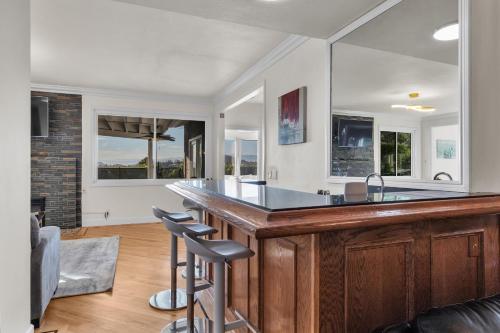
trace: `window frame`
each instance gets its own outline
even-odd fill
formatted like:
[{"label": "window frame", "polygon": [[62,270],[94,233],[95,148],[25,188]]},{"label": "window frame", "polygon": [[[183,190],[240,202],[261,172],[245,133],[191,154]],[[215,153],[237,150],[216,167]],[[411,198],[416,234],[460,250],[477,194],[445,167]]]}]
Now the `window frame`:
[{"label": "window frame", "polygon": [[209,115],[198,113],[186,113],[184,114],[174,113],[164,110],[144,110],[111,107],[107,108],[92,108],[93,112],[92,125],[92,186],[97,187],[150,186],[162,186],[173,183],[180,180],[185,180],[185,178],[160,179],[156,178],[156,162],[157,156],[156,148],[153,149],[154,171],[154,179],[99,179],[98,176],[98,148],[98,117],[102,115],[153,118],[156,131],[156,119],[173,119],[197,121],[201,121],[205,122],[205,139],[204,143],[205,151],[205,178],[210,178],[212,174],[212,130],[212,120]]},{"label": "window frame", "polygon": [[[470,60],[469,52],[470,30],[469,25],[471,0],[457,0],[459,4],[459,21],[460,25],[459,54],[460,109],[459,114],[460,136],[460,148],[457,152],[461,156],[460,167],[460,181],[455,181],[444,183],[431,180],[411,178],[386,179],[386,185],[396,187],[409,187],[418,189],[441,190],[465,192],[470,191],[470,171],[469,167],[470,149],[470,141],[469,76]],[[331,49],[333,44],[352,32],[389,10],[404,0],[386,0],[327,39],[325,46],[325,55],[324,59],[327,72],[324,85],[325,89],[325,125],[324,134],[327,141],[325,147],[325,164],[324,173],[326,183],[343,184],[350,182],[365,180],[361,177],[342,177],[330,175],[331,165],[331,116],[332,112],[331,97],[332,78],[331,67]]]}]

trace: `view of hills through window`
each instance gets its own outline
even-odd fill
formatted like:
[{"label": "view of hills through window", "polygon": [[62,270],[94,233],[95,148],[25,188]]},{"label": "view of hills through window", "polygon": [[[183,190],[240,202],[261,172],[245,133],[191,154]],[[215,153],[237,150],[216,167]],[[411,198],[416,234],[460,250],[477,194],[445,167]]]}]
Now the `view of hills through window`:
[{"label": "view of hills through window", "polygon": [[[168,119],[98,115],[98,122],[99,126],[98,135],[98,179],[155,179],[196,178],[202,176],[193,174],[188,167],[193,159],[190,155],[196,153],[200,156],[204,156],[205,123],[201,121],[196,121]],[[199,139],[201,151],[191,153],[188,147],[188,142]],[[204,158],[202,158],[201,172],[204,173]]]},{"label": "view of hills through window", "polygon": [[[258,140],[228,139],[226,139],[224,144],[225,158],[225,175],[240,176],[257,176],[258,170]],[[239,165],[239,170],[235,169],[237,168],[236,163],[238,159]]]}]

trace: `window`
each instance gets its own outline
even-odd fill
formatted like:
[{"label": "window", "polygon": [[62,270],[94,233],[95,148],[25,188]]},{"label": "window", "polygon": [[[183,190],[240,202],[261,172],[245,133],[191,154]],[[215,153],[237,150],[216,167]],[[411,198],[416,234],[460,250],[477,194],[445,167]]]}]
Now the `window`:
[{"label": "window", "polygon": [[258,140],[241,140],[241,152],[240,175],[243,176],[257,176],[257,158]]},{"label": "window", "polygon": [[224,156],[225,154],[224,172],[225,176],[229,176],[253,179],[257,179],[259,175],[259,131],[241,130],[230,130],[226,129],[225,131]]},{"label": "window", "polygon": [[412,134],[407,132],[380,131],[380,168],[382,176],[412,176]]},{"label": "window", "polygon": [[188,178],[204,178],[204,148],[205,122],[201,121],[108,115],[98,115],[98,151],[97,176],[99,180],[110,179],[165,179]]}]

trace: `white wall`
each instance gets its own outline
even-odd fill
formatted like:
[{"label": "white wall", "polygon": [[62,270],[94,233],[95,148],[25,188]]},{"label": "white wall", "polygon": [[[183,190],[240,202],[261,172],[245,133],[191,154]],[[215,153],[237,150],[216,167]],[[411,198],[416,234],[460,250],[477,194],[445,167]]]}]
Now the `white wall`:
[{"label": "white wall", "polygon": [[471,174],[471,190],[476,191],[491,191],[500,192],[500,58],[500,26],[499,22],[500,14],[500,0],[483,0],[477,1],[471,0],[471,44],[470,48],[471,58],[470,96],[471,120],[471,156],[470,160]]},{"label": "white wall", "polygon": [[24,333],[31,330],[30,319],[30,223],[29,215],[30,209],[30,82],[30,0],[1,0],[0,5],[0,146],[0,285],[0,331],[4,333]]},{"label": "white wall", "polygon": [[262,125],[262,119],[264,111],[264,105],[260,103],[253,103],[245,102],[232,109],[228,110],[225,114],[225,129],[252,130],[260,130]]},{"label": "white wall", "polygon": [[[423,118],[422,125],[422,142],[423,164],[423,174],[425,179],[432,179],[436,173],[443,171],[451,174],[454,180],[460,180],[460,143],[459,120],[459,115],[458,114],[448,114],[434,117],[432,116]],[[457,155],[455,159],[451,159],[449,160],[436,158],[436,139],[456,140]],[[451,128],[452,125],[454,129]]]},{"label": "white wall", "polygon": [[[206,177],[210,177],[212,168],[210,157],[213,145],[210,141],[212,132],[213,106],[208,102],[201,102],[197,100],[189,101],[163,101],[150,99],[106,97],[87,95],[83,95],[82,100],[82,200],[82,223],[85,226],[151,222],[157,220],[152,216],[151,206],[156,205],[170,211],[183,210],[182,199],[164,187],[164,183],[171,183],[175,180],[169,180],[161,184],[149,180],[150,185],[132,186],[102,186],[94,183],[93,162],[95,131],[94,124],[95,110],[107,110],[138,111],[165,114],[166,116],[174,114],[186,115],[190,114],[198,116],[206,117],[207,155]],[[110,214],[108,220],[104,219],[104,214],[108,210]]]}]

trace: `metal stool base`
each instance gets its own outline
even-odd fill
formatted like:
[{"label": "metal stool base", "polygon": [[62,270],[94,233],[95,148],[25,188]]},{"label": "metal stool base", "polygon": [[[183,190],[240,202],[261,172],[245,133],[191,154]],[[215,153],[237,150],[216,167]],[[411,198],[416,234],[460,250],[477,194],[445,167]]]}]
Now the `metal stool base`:
[{"label": "metal stool base", "polygon": [[[176,308],[171,303],[171,290],[165,290],[158,293],[152,296],[149,301],[150,306],[154,308],[159,310],[172,311],[179,310],[183,309],[187,307],[187,299],[186,290],[178,288],[176,296]],[[197,298],[195,294],[195,303]]]},{"label": "metal stool base", "polygon": [[[195,280],[200,280],[205,279],[205,271],[203,268],[200,270],[199,271],[198,264],[195,268]],[[187,277],[187,269],[184,269],[182,272],[182,276],[185,280]]]},{"label": "metal stool base", "polygon": [[176,332],[197,333],[210,333],[214,331],[213,322],[208,319],[198,318],[200,317],[194,317],[194,324],[195,328],[193,332],[188,332],[187,327],[187,319],[185,318],[180,319],[169,324],[161,330],[161,333],[172,333]]}]

